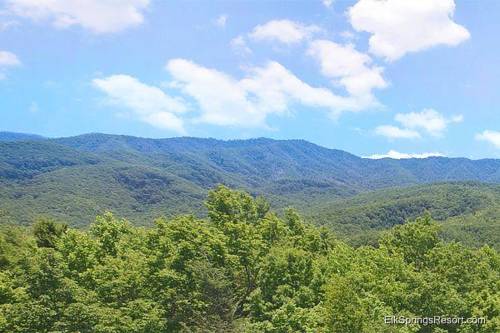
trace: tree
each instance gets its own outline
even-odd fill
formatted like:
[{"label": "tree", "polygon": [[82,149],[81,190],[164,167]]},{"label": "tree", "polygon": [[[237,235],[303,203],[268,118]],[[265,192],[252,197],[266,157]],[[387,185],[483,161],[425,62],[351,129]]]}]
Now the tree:
[{"label": "tree", "polygon": [[439,239],[438,235],[440,228],[431,218],[429,214],[427,214],[422,217],[418,218],[414,221],[395,227],[384,235],[380,242],[381,247],[394,254],[401,254],[407,263],[413,263],[416,267],[420,267],[424,264],[425,256],[430,251],[439,243]]},{"label": "tree", "polygon": [[50,219],[42,218],[34,223],[33,229],[33,233],[35,236],[37,244],[40,247],[54,248],[58,239],[67,231],[68,227],[66,224],[58,223]]}]

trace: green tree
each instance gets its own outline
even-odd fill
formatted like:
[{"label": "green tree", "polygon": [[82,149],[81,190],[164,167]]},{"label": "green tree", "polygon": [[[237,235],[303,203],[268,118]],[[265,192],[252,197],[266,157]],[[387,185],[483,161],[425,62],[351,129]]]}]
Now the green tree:
[{"label": "green tree", "polygon": [[33,233],[35,236],[38,247],[43,247],[54,248],[58,239],[67,231],[68,226],[65,224],[58,223],[50,219],[43,218],[36,221],[33,227]]}]

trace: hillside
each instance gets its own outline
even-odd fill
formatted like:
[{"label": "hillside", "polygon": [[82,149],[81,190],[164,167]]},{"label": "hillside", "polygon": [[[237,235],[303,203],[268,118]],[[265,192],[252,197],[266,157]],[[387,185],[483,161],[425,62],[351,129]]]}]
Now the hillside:
[{"label": "hillside", "polygon": [[443,226],[442,236],[449,240],[454,239],[471,246],[479,246],[486,243],[500,249],[500,186],[466,182],[464,183],[442,183],[427,185],[421,185],[404,188],[387,189],[361,194],[345,199],[316,202],[301,209],[309,220],[316,224],[328,226],[338,234],[350,239],[352,243],[357,244],[376,241],[380,232],[384,230],[421,216],[427,212]]},{"label": "hillside", "polygon": [[274,140],[262,138],[257,139],[224,141],[212,139],[189,138],[149,139],[114,135],[90,134],[76,137],[51,140],[54,142],[80,150],[102,154],[126,161],[133,161],[139,156],[145,158],[151,163],[177,171],[172,166],[181,165],[190,169],[196,166],[206,170],[222,172],[226,178],[231,174],[242,184],[259,187],[264,183],[273,183],[271,190],[278,190],[282,182],[308,180],[318,182],[302,187],[345,186],[357,190],[363,190],[439,181],[459,181],[470,180],[488,182],[500,182],[500,160],[489,159],[473,160],[462,158],[453,158],[433,157],[425,159],[408,159],[398,160],[388,159],[374,160],[361,158],[343,151],[321,147],[302,140]]},{"label": "hillside", "polygon": [[18,133],[14,132],[10,132],[0,131],[0,141],[8,141],[12,142],[13,141],[27,141],[42,140],[46,139],[42,136],[33,134]]},{"label": "hillside", "polygon": [[[0,142],[0,215],[2,219],[29,225],[38,216],[43,215],[66,221],[73,225],[87,225],[92,217],[108,210],[127,217],[136,224],[145,224],[160,215],[171,216],[180,213],[195,212],[203,216],[203,199],[207,191],[220,183],[247,190],[253,194],[266,195],[276,208],[294,205],[302,209],[376,190],[437,182],[468,181],[500,183],[500,160],[472,160],[461,158],[441,158],[394,160],[390,159],[374,160],[361,158],[343,151],[324,148],[302,140],[281,140],[262,139],[223,141],[211,139],[188,138],[150,139],[116,135],[89,134],[75,137],[53,139],[21,140]],[[398,224],[389,219],[387,225]],[[399,219],[396,214],[390,219]]]}]

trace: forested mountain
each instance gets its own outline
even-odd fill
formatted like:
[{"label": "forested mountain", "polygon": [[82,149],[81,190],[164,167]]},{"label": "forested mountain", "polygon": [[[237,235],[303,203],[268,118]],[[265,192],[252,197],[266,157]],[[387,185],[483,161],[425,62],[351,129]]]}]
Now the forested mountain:
[{"label": "forested mountain", "polygon": [[46,139],[43,137],[38,135],[21,133],[11,132],[0,131],[0,141],[18,141],[37,140],[41,140]]},{"label": "forested mountain", "polygon": [[479,246],[486,243],[500,249],[500,185],[495,185],[470,182],[455,182],[413,186],[402,188],[393,188],[364,193],[345,199],[329,199],[298,207],[306,215],[308,220],[316,224],[328,226],[338,234],[343,236],[355,244],[373,243],[379,236],[381,231],[406,222],[428,213],[436,220],[443,223],[442,236],[447,239],[453,239],[472,246]]},{"label": "forested mountain", "polygon": [[166,167],[178,174],[181,172],[172,167],[180,165],[184,169],[196,172],[204,170],[221,173],[222,180],[234,178],[234,182],[260,188],[265,184],[271,185],[270,190],[281,193],[325,186],[334,187],[347,186],[351,189],[362,190],[427,182],[473,180],[491,182],[500,182],[500,160],[487,159],[474,161],[463,158],[453,158],[433,157],[425,159],[412,159],[398,160],[386,159],[378,160],[364,159],[343,151],[324,148],[302,140],[274,140],[262,138],[258,139],[222,141],[211,139],[187,138],[153,139],[97,134],[91,134],[70,138],[55,139],[54,142],[80,150],[105,154],[121,160],[134,161],[137,156],[145,158],[151,163],[161,167]]},{"label": "forested mountain", "polygon": [[157,216],[191,212],[204,213],[202,202],[207,190],[221,183],[234,188],[242,188],[254,194],[265,194],[276,208],[292,205],[306,208],[322,202],[327,202],[374,190],[444,181],[476,181],[494,183],[500,183],[500,160],[474,160],[436,157],[424,159],[394,160],[390,159],[374,160],[361,158],[343,151],[328,149],[300,140],[283,141],[267,139],[238,140],[226,141],[192,138],[149,139],[126,136],[95,134],[55,139],[43,139],[29,135],[4,134],[0,147],[0,217],[26,224],[31,223],[37,215],[45,215],[66,221],[74,225],[87,225],[91,217],[109,210],[127,217],[135,223],[141,224]]}]

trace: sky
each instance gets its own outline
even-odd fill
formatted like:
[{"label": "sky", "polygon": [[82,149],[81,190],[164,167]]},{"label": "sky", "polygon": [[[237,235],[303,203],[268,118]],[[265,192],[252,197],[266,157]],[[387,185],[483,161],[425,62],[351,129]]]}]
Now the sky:
[{"label": "sky", "polygon": [[500,42],[500,1],[400,0],[209,1],[111,0],[0,0],[0,131],[32,133],[54,138],[96,132],[158,138],[185,136],[239,139],[266,137],[277,139],[302,139],[330,148],[342,149],[360,156],[375,158],[387,157],[398,158],[440,156],[478,158],[500,158]]}]

